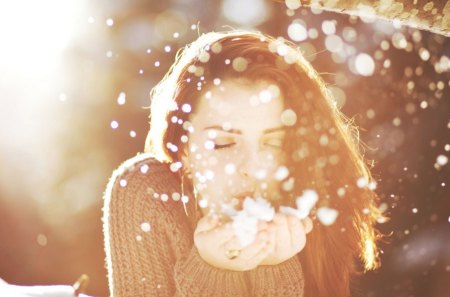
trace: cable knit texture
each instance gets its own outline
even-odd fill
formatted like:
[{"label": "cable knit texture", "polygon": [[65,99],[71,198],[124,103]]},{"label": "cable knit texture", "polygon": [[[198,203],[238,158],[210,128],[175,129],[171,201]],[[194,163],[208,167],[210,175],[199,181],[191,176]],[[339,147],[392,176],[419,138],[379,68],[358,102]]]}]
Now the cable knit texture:
[{"label": "cable knit texture", "polygon": [[298,257],[294,257],[278,265],[272,266],[260,266],[251,271],[239,272],[216,268],[203,261],[193,243],[193,234],[196,223],[202,214],[195,208],[195,201],[191,201],[184,205],[180,198],[181,194],[180,180],[171,172],[168,164],[160,163],[148,154],[140,154],[124,163],[114,171],[104,194],[103,218],[106,256],[110,294],[115,297],[168,296],[303,296],[304,284],[302,268]]}]

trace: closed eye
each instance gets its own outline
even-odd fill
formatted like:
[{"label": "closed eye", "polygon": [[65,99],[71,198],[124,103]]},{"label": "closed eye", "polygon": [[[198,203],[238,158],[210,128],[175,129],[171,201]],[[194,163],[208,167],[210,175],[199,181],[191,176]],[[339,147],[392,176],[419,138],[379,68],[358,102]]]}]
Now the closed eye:
[{"label": "closed eye", "polygon": [[263,143],[264,145],[275,148],[280,149],[282,148],[283,142],[281,139],[272,139],[274,140],[269,140]]},{"label": "closed eye", "polygon": [[214,144],[214,149],[217,150],[229,148],[236,144],[234,141],[233,143],[223,144]]}]

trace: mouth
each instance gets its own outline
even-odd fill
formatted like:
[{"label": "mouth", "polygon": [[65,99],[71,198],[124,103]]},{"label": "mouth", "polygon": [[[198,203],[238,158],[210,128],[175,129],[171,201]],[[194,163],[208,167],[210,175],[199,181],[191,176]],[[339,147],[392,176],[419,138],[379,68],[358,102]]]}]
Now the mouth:
[{"label": "mouth", "polygon": [[250,191],[246,191],[234,196],[234,197],[238,199],[243,200],[247,197],[254,198],[255,192]]},{"label": "mouth", "polygon": [[254,198],[255,193],[256,192],[246,191],[233,196],[232,200],[232,204],[237,210],[241,210],[243,207],[243,203],[245,199],[245,198],[249,197],[250,198]]}]

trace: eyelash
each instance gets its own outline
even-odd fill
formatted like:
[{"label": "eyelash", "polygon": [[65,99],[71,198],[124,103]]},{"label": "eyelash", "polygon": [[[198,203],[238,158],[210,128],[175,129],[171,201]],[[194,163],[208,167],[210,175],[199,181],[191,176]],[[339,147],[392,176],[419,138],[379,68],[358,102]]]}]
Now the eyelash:
[{"label": "eyelash", "polygon": [[237,143],[231,143],[229,144],[222,145],[216,144],[214,144],[214,149],[217,150],[225,149],[229,148],[235,144]]},{"label": "eyelash", "polygon": [[283,147],[280,146],[267,143],[265,143],[266,145],[276,149],[280,149]]},{"label": "eyelash", "polygon": [[[214,149],[217,150],[225,149],[230,148],[237,143],[230,143],[228,144],[223,145],[215,144],[214,145]],[[280,149],[281,149],[281,147],[276,145],[268,144],[270,143],[264,143],[267,145],[273,148]]]}]

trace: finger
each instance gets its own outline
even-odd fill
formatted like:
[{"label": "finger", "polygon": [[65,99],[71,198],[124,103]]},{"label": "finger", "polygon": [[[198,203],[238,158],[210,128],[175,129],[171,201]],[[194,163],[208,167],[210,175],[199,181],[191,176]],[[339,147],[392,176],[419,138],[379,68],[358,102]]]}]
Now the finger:
[{"label": "finger", "polygon": [[219,221],[217,216],[208,215],[203,217],[198,221],[197,226],[194,232],[194,236],[200,233],[212,230],[213,229],[219,224]]},{"label": "finger", "polygon": [[276,242],[276,228],[274,226],[270,226],[272,227],[269,227],[268,231],[269,237],[269,242],[275,246]]},{"label": "finger", "polygon": [[293,234],[292,232],[297,230],[301,230],[302,234],[304,231],[304,227],[301,221],[297,218],[291,215],[288,215],[287,219],[289,227],[291,231],[291,234]]},{"label": "finger", "polygon": [[212,240],[218,244],[222,244],[232,239],[235,235],[231,222],[220,225],[211,230],[204,232],[207,236],[212,236]]},{"label": "finger", "polygon": [[284,255],[290,251],[291,247],[291,237],[288,223],[286,215],[278,213],[279,214],[276,214],[273,221],[276,229],[275,234],[275,241],[276,239],[275,249],[274,253],[278,255]]},{"label": "finger", "polygon": [[312,218],[306,217],[305,219],[301,220],[304,227],[305,233],[307,234],[311,232],[313,228],[313,223],[311,219]]},{"label": "finger", "polygon": [[222,245],[225,251],[228,250],[232,250],[230,249],[237,250],[242,250],[243,248],[238,237],[237,236],[233,236],[231,239],[223,243]]},{"label": "finger", "polygon": [[256,251],[250,259],[246,260],[248,266],[256,267],[268,257],[270,256],[270,255],[273,251],[273,247],[266,243],[267,244],[263,244],[260,249],[256,250]]},{"label": "finger", "polygon": [[276,232],[270,232],[269,230],[268,235],[269,233],[268,246],[270,249],[270,253],[268,254],[273,255],[275,253],[277,241],[276,243]]},{"label": "finger", "polygon": [[250,260],[264,248],[268,243],[268,241],[269,237],[267,232],[263,231],[258,234],[256,239],[253,243],[241,250],[240,257],[242,259],[246,260]]},{"label": "finger", "polygon": [[289,215],[288,218],[288,222],[292,241],[291,244],[293,250],[297,252],[301,251],[303,249],[306,239],[306,235],[303,224],[302,223],[298,218]]}]

